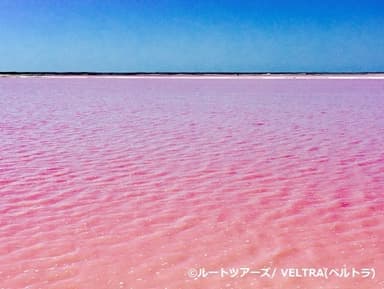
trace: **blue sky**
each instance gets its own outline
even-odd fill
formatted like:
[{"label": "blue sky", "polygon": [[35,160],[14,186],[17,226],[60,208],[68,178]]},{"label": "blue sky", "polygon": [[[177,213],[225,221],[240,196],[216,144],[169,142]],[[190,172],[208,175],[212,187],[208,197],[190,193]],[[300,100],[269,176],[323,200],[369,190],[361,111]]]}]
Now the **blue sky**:
[{"label": "blue sky", "polygon": [[337,72],[384,71],[384,1],[338,1],[334,0],[312,1],[231,1],[227,0],[218,1],[128,0],[124,1],[112,0],[105,1],[97,0],[0,0],[0,71],[62,71],[137,72],[185,71],[194,72],[214,71],[251,72],[289,72],[300,71]]}]

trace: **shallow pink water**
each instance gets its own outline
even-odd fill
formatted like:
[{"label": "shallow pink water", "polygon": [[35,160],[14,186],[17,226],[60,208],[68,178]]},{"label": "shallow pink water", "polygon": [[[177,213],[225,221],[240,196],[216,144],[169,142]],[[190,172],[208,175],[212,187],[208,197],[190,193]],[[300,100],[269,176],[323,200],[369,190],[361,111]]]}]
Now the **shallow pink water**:
[{"label": "shallow pink water", "polygon": [[[86,79],[1,78],[0,83],[0,288],[108,289],[117,288],[149,289],[153,288],[184,289],[315,288],[380,289],[384,283],[384,80],[268,79]],[[250,274],[240,277],[211,275],[204,278],[190,278],[187,273],[190,268],[211,270],[235,268],[264,269],[299,267],[340,268],[344,265],[348,268],[374,268],[376,278],[349,277],[307,278],[288,278],[277,274],[273,279]]]}]

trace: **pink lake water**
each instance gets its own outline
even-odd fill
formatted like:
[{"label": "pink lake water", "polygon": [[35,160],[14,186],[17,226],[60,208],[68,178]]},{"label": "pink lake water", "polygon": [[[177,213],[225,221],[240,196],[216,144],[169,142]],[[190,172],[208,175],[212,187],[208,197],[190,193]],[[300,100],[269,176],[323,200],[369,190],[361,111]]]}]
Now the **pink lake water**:
[{"label": "pink lake water", "polygon": [[[122,288],[145,289],[159,288],[176,289],[260,289],[379,289],[384,288],[384,80],[364,79],[305,79],[103,78],[0,78],[0,289],[113,289]],[[286,268],[328,268],[329,277],[284,277],[279,270]],[[329,272],[341,268],[358,271],[360,275],[339,277]],[[261,270],[277,270],[273,278],[256,273]],[[370,269],[370,276],[363,276],[363,269]],[[220,270],[220,274],[201,274]],[[235,276],[236,268],[243,270]]]}]

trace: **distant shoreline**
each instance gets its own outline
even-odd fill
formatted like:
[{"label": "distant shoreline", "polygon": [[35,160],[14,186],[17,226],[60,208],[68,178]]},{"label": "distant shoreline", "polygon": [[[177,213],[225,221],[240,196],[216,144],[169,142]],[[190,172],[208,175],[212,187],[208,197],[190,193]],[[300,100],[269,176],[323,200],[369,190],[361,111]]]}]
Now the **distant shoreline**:
[{"label": "distant shoreline", "polygon": [[307,72],[287,73],[283,72],[275,73],[250,73],[246,72],[242,73],[236,72],[221,72],[223,73],[209,72],[181,72],[177,73],[169,72],[151,73],[133,72],[129,73],[109,72],[0,72],[0,77],[32,77],[55,78],[86,78],[90,77],[103,78],[245,78],[268,79],[304,79],[308,78],[313,79],[384,79],[384,72],[370,72],[348,73],[340,72],[342,73],[327,73]]}]

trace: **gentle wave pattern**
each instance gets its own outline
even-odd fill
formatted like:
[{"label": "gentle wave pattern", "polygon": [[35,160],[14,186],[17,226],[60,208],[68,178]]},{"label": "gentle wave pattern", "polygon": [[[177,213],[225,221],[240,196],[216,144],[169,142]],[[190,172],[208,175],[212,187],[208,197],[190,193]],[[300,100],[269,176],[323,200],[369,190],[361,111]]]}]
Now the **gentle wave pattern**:
[{"label": "gentle wave pattern", "polygon": [[[318,288],[380,289],[384,284],[384,80],[362,79],[264,79],[90,78],[0,78],[0,289],[113,289],[122,288],[145,289],[159,288],[178,289]],[[195,280],[186,274],[190,268],[213,270],[222,268],[247,267],[251,269],[303,267],[330,268],[343,266],[361,268],[376,268],[376,278],[284,278],[280,276],[272,279],[253,275],[236,278],[212,276]]]}]

